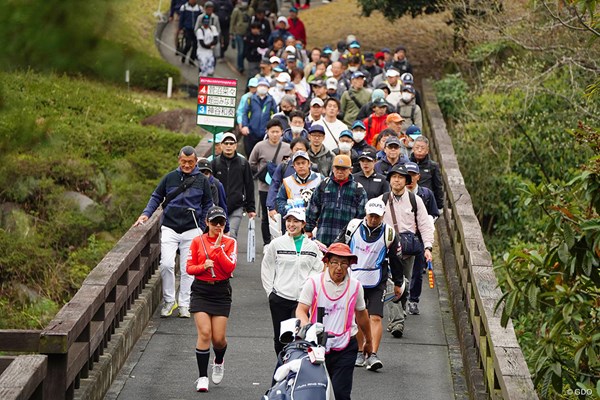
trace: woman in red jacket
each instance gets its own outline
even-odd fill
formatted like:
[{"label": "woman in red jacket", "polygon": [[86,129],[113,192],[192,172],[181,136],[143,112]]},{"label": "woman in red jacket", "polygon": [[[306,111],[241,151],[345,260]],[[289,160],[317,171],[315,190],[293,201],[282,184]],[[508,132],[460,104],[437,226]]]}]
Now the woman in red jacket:
[{"label": "woman in red jacket", "polygon": [[237,244],[235,239],[223,235],[226,219],[226,213],[221,207],[213,206],[208,210],[207,219],[208,232],[193,239],[187,261],[186,269],[188,274],[195,276],[191,291],[190,313],[193,313],[198,335],[196,347],[196,356],[199,372],[199,378],[195,381],[196,391],[201,392],[208,392],[208,367],[211,341],[215,356],[212,369],[212,379],[214,384],[219,384],[223,378],[224,368],[224,356],[227,346],[226,333],[227,323],[230,312],[232,297],[232,290],[229,280],[237,262]]},{"label": "woman in red jacket", "polygon": [[368,143],[373,145],[375,139],[380,132],[387,128],[387,122],[386,124],[387,114],[387,103],[383,98],[379,98],[372,102],[372,109],[373,111],[371,115],[363,120],[363,124],[364,124],[366,128],[366,132],[365,141]]}]

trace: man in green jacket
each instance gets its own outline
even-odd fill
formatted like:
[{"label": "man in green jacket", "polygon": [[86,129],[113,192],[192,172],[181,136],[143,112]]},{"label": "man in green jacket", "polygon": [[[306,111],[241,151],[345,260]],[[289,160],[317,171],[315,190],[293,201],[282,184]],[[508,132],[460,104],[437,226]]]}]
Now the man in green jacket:
[{"label": "man in green jacket", "polygon": [[252,15],[254,14],[254,10],[249,6],[247,0],[244,0],[237,4],[232,13],[230,23],[229,29],[232,43],[232,47],[237,49],[237,68],[240,73],[244,73],[244,42],[243,38],[246,34],[249,28]]},{"label": "man in green jacket", "polygon": [[364,88],[365,76],[362,71],[356,71],[351,76],[351,87],[345,92],[343,94],[341,98],[341,111],[343,115],[343,122],[350,126],[357,118],[357,116],[362,106],[370,101],[371,92]]}]

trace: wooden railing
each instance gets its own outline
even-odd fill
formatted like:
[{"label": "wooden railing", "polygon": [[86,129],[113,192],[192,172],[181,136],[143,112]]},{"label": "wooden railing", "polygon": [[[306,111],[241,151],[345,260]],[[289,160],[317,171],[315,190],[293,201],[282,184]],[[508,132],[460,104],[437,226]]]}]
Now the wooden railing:
[{"label": "wooden railing", "polygon": [[48,326],[40,331],[0,330],[0,352],[41,353],[37,355],[21,355],[13,357],[0,357],[0,396],[1,400],[22,399],[71,399],[82,378],[86,378],[104,351],[113,334],[158,267],[160,250],[159,237],[159,222],[161,213],[157,212],[145,225],[130,229],[91,272],[75,295],[58,313]]},{"label": "wooden railing", "polygon": [[479,367],[483,369],[486,389],[491,399],[537,399],[531,377],[518,342],[511,321],[505,329],[500,326],[500,310],[494,312],[495,306],[502,295],[493,269],[491,257],[486,248],[480,225],[473,208],[471,198],[466,188],[459,167],[455,152],[433,89],[429,81],[425,81],[423,85],[426,118],[428,123],[428,132],[434,157],[440,164],[443,178],[445,193],[445,204],[444,215],[453,251],[462,293],[462,297],[465,301],[479,361]]}]

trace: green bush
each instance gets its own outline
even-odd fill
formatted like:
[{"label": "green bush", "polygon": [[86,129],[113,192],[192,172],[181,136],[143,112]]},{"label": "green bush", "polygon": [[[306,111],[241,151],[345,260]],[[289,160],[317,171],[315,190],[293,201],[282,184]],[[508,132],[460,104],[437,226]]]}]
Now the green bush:
[{"label": "green bush", "polygon": [[452,121],[460,119],[464,112],[469,90],[468,85],[462,78],[460,73],[447,75],[441,80],[434,82],[434,87],[439,105],[446,119]]}]

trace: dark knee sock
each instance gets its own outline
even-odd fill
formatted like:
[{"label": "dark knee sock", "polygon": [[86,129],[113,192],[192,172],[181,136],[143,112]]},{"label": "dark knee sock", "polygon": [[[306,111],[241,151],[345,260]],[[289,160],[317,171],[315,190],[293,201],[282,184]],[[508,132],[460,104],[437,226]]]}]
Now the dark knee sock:
[{"label": "dark knee sock", "polygon": [[207,377],[208,375],[208,366],[210,354],[210,349],[200,350],[201,349],[196,349],[195,354],[196,352],[196,357],[198,369],[199,371],[199,377]]},{"label": "dark knee sock", "polygon": [[224,348],[218,349],[213,347],[213,350],[215,354],[215,364],[219,364],[223,363],[224,356],[227,348],[227,346],[226,344]]}]

